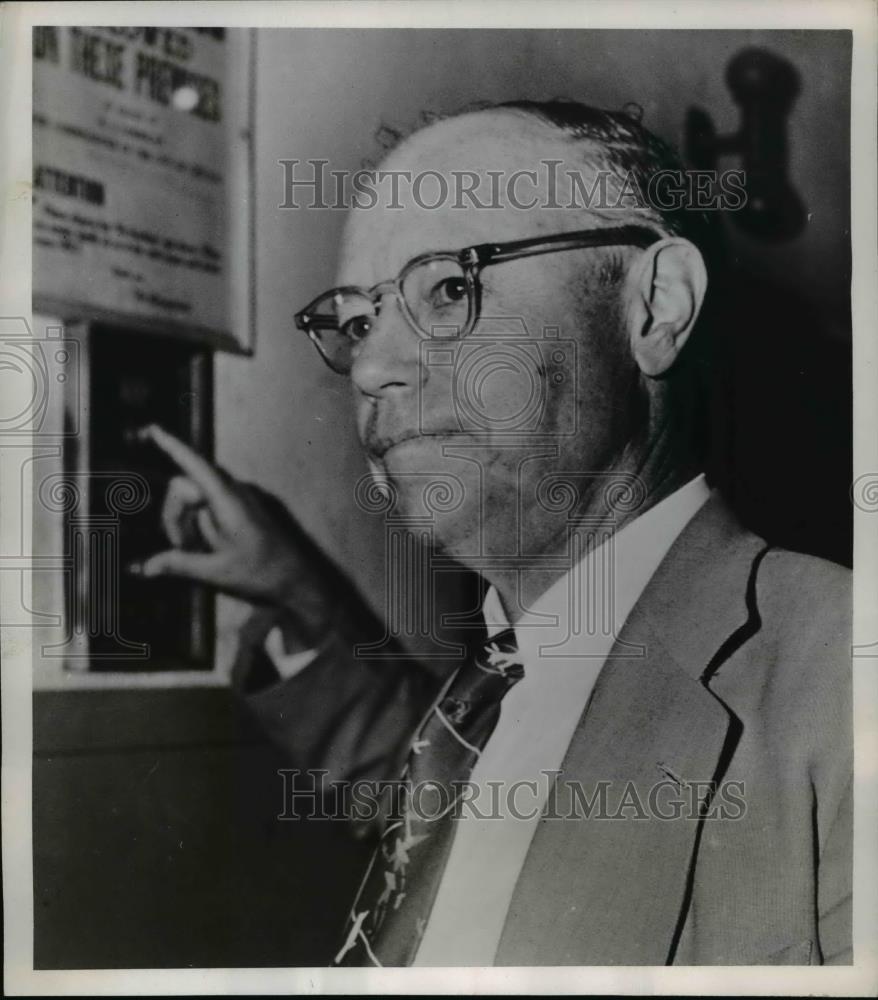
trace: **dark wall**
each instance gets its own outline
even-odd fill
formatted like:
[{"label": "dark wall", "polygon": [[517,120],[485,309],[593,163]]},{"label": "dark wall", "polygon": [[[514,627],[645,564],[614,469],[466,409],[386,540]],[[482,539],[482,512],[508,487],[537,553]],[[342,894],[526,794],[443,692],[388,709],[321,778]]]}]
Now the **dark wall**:
[{"label": "dark wall", "polygon": [[852,365],[849,309],[844,305],[821,311],[800,296],[749,273],[730,278],[733,288],[724,297],[723,315],[716,325],[716,342],[711,368],[709,477],[721,489],[744,524],[774,544],[849,565],[852,561],[853,521],[849,491],[852,478]]},{"label": "dark wall", "polygon": [[365,859],[364,850],[337,823],[279,821],[283,796],[277,769],[285,764],[260,738],[225,690],[47,692],[35,695],[33,815],[35,968],[93,968],[320,965],[329,961]]}]

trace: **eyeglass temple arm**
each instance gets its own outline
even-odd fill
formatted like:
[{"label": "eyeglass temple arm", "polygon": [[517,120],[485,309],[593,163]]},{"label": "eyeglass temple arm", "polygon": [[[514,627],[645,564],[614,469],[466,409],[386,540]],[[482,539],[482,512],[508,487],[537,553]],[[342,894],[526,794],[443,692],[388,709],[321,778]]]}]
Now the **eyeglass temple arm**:
[{"label": "eyeglass temple arm", "polygon": [[664,237],[658,232],[648,227],[630,225],[600,230],[581,230],[539,238],[532,238],[500,244],[483,244],[472,247],[463,253],[467,263],[477,263],[481,266],[538,254],[593,247],[630,245],[646,248]]}]

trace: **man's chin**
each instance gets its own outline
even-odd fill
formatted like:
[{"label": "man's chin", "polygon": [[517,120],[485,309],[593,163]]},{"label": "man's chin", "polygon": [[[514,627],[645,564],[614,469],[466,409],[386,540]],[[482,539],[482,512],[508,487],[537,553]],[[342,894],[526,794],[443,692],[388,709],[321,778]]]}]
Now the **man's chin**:
[{"label": "man's chin", "polygon": [[461,452],[455,447],[464,435],[445,434],[441,435],[423,435],[403,440],[387,449],[380,458],[369,457],[369,465],[375,479],[390,486],[398,499],[396,513],[409,517],[428,517],[435,522],[453,520],[475,499],[479,488],[478,465],[460,457]]}]

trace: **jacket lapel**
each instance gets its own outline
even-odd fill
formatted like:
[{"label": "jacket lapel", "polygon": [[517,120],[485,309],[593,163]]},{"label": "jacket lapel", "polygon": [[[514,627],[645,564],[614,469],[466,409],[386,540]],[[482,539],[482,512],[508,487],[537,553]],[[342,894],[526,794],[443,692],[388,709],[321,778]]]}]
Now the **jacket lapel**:
[{"label": "jacket lapel", "polygon": [[[746,593],[755,560],[766,543],[741,528],[719,497],[712,498],[686,527],[649,583],[617,639],[576,730],[518,880],[496,958],[496,965],[552,965],[665,964],[685,909],[688,878],[698,840],[699,784],[715,779],[720,763],[733,751],[740,729],[735,715],[709,691],[701,674],[720,656],[731,655],[738,634],[743,642],[752,623]],[[631,656],[631,644],[643,647],[644,656]]]}]

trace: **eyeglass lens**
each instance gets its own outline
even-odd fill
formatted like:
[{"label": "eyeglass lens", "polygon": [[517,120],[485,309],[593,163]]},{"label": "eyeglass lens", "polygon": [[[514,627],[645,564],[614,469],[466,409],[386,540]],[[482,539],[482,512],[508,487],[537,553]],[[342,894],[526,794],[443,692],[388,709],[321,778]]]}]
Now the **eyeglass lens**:
[{"label": "eyeglass lens", "polygon": [[[408,318],[424,337],[458,337],[467,326],[472,308],[472,286],[462,266],[454,257],[441,257],[419,262],[405,270],[399,279],[399,288]],[[329,365],[336,371],[350,372],[356,347],[372,330],[380,305],[364,290],[343,289],[331,292],[311,306],[306,322],[309,332]]]}]

